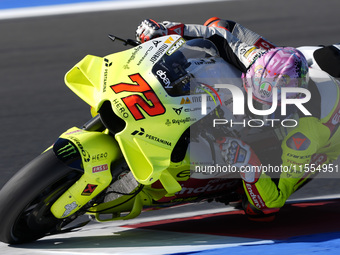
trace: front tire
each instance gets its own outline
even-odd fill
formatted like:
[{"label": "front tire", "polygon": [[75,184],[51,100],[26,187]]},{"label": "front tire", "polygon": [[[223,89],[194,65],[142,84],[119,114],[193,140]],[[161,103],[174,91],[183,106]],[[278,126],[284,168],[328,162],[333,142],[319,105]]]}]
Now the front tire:
[{"label": "front tire", "polygon": [[51,212],[50,208],[60,195],[64,193],[74,182],[78,180],[82,173],[67,166],[56,157],[51,149],[39,156],[24,167],[7,182],[0,192],[0,241],[10,244],[17,244],[34,241],[44,236],[57,231],[60,226],[68,219],[56,219]]}]

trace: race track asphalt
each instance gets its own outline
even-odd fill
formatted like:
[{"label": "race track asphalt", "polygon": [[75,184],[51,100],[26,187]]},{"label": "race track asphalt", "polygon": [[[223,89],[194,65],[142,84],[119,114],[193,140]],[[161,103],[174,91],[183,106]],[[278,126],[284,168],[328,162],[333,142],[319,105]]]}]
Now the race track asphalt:
[{"label": "race track asphalt", "polygon": [[[63,131],[73,126],[80,126],[90,118],[89,107],[76,96],[64,85],[63,77],[69,69],[87,54],[102,56],[125,49],[120,43],[113,43],[106,37],[110,32],[123,38],[133,38],[138,24],[145,18],[152,18],[159,21],[167,20],[201,24],[210,17],[217,16],[236,21],[258,32],[278,45],[292,46],[311,45],[325,45],[340,42],[340,18],[339,14],[340,2],[332,0],[290,0],[280,1],[258,0],[244,0],[155,8],[126,10],[20,19],[0,20],[0,156],[0,188],[17,171],[25,164],[51,145]],[[321,179],[312,182],[299,192],[298,196],[312,196],[324,194],[340,193],[340,179],[325,180]]]}]

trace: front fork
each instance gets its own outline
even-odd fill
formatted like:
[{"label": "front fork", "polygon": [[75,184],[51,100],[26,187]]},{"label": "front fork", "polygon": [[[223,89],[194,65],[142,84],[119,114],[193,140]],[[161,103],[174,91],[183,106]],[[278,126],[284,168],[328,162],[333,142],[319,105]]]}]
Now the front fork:
[{"label": "front fork", "polygon": [[[51,212],[55,217],[60,219],[68,217],[87,204],[112,183],[113,178],[111,168],[115,166],[114,162],[118,162],[124,157],[116,140],[109,133],[102,123],[100,117],[96,116],[90,121],[84,125],[83,130],[76,127],[71,128],[61,135],[52,148],[56,156],[62,161],[69,166],[80,170],[84,173],[79,180],[75,183],[63,194],[54,203],[51,208]],[[166,190],[154,192],[148,188],[144,191],[141,186],[134,191],[139,190],[136,195],[132,195],[123,196],[113,201],[102,204],[94,205],[90,208],[89,213],[94,215],[98,221],[103,221],[100,217],[101,214],[111,214],[115,216],[109,220],[126,219],[133,218],[140,214],[144,205],[151,206],[154,199],[159,199],[167,194]],[[184,166],[176,166],[173,176],[177,176],[177,172],[183,171],[183,167],[187,169],[188,165]],[[182,181],[186,180],[190,177],[186,176],[178,179]],[[121,211],[130,213],[124,216],[120,216]],[[176,177],[169,176],[172,178],[166,178],[171,180]]]},{"label": "front fork", "polygon": [[76,212],[106,188],[109,186],[112,180],[111,169],[111,163],[123,158],[118,144],[114,138],[105,132],[95,131],[88,131],[92,129],[98,129],[98,127],[93,127],[89,126],[84,129],[80,129],[76,127],[71,128],[61,135],[53,146],[53,149],[57,157],[67,164],[69,162],[74,162],[76,158],[80,159],[79,166],[83,169],[84,173],[79,180],[75,183],[60,197],[56,201],[52,206],[51,209],[52,214],[57,218],[65,218]]}]

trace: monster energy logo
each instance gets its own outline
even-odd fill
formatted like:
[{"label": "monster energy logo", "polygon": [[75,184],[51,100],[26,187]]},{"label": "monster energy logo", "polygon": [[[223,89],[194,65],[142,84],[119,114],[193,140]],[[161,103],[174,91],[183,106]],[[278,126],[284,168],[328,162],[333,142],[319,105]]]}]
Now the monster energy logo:
[{"label": "monster energy logo", "polygon": [[61,148],[57,151],[57,154],[63,158],[65,158],[71,156],[73,154],[77,154],[77,150],[76,149],[72,143],[68,143],[68,144]]},{"label": "monster energy logo", "polygon": [[70,139],[72,139],[76,144],[81,151],[81,153],[85,162],[89,162],[90,160],[90,153],[89,155],[88,151],[86,151],[78,138],[74,137],[70,137]]}]

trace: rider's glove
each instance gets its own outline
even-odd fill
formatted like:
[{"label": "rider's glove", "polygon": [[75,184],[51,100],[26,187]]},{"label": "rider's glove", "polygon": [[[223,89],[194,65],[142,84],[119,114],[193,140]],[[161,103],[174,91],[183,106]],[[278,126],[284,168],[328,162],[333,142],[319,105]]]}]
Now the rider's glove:
[{"label": "rider's glove", "polygon": [[143,21],[142,21],[140,25],[138,27],[136,31],[136,40],[143,43],[154,38],[167,35],[176,34],[183,36],[183,32],[184,24],[178,23],[174,23],[167,21],[161,22],[163,23],[158,23],[155,21],[151,19],[147,19]]},{"label": "rider's glove", "polygon": [[276,215],[279,211],[279,208],[267,208],[263,210],[260,210],[258,209],[254,206],[245,198],[246,199],[243,199],[242,205],[243,209],[249,220],[254,221],[266,222],[270,222],[274,220],[276,216]]}]

